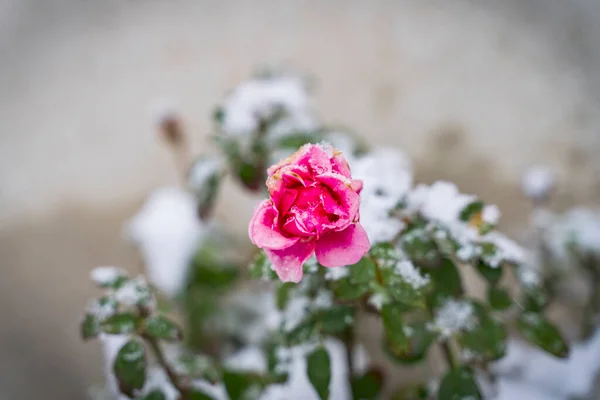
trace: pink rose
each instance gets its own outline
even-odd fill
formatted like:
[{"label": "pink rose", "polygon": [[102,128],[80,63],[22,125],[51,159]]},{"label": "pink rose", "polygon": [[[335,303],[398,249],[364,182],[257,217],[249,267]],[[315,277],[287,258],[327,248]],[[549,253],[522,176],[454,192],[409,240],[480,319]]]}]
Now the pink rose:
[{"label": "pink rose", "polygon": [[267,185],[271,199],[264,200],[255,212],[249,226],[249,236],[253,243],[264,250],[282,281],[300,282],[303,274],[302,265],[314,252],[320,264],[327,267],[338,267],[357,263],[370,248],[370,242],[364,229],[359,223],[359,213],[361,181],[352,180],[348,164],[340,152],[328,145],[316,145],[308,144],[303,146],[294,154],[268,169]]}]

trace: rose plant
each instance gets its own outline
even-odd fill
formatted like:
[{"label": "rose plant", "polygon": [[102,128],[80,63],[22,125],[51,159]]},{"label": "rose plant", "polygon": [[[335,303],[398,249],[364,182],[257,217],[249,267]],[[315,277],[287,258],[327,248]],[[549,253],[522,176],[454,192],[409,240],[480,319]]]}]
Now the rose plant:
[{"label": "rose plant", "polygon": [[[184,314],[185,330],[167,315],[157,289],[142,278],[131,279],[123,272],[96,275],[95,280],[105,293],[88,308],[82,327],[83,338],[120,336],[123,340],[113,360],[109,360],[115,388],[126,397],[140,399],[381,399],[481,399],[492,391],[480,385],[483,379],[493,386],[493,363],[505,356],[510,328],[518,330],[523,338],[557,358],[566,358],[570,352],[558,329],[542,314],[546,303],[545,288],[527,262],[523,249],[495,229],[500,211],[475,196],[462,194],[449,182],[413,186],[410,172],[397,153],[366,148],[351,135],[321,125],[312,112],[300,78],[274,73],[260,75],[240,85],[214,114],[221,156],[199,158],[190,168],[187,187],[196,198],[197,215],[206,232],[195,253],[190,255],[186,283],[181,286],[181,295],[170,298],[171,308]],[[258,294],[267,298],[263,305],[253,293],[241,299],[242,307],[257,304],[252,315],[244,314],[228,298],[242,291],[240,261],[227,255],[237,249],[228,236],[215,234],[212,209],[227,172],[249,191],[269,196],[258,204],[248,226],[249,239],[259,250],[254,252],[248,275],[267,282],[267,292],[262,285]],[[389,358],[400,365],[412,365],[427,359],[433,347],[439,347],[447,362],[445,374],[398,388],[376,361],[360,368],[354,360],[357,343],[356,326],[367,313],[380,320],[381,346]],[[337,359],[331,356],[331,343],[339,343],[344,349],[343,389],[334,386]],[[476,297],[464,286],[464,274],[476,274],[486,287],[484,297]],[[257,352],[255,368],[244,368],[230,357],[250,348]],[[512,274],[521,285],[517,292],[507,285],[506,277]],[[179,343],[175,348],[164,346],[164,342]],[[148,354],[153,354],[156,366],[151,366]],[[265,328],[251,335],[257,325]],[[301,387],[304,380],[312,387]]]}]

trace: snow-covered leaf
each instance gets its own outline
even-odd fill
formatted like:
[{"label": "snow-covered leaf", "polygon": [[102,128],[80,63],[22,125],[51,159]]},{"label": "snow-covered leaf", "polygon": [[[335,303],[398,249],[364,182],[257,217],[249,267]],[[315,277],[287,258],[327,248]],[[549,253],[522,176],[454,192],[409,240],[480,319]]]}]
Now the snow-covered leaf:
[{"label": "snow-covered leaf", "polygon": [[233,371],[225,371],[223,375],[223,382],[230,399],[251,400],[255,400],[259,398],[264,386],[261,377],[255,374]]},{"label": "snow-covered leaf", "polygon": [[104,320],[101,326],[102,330],[106,333],[113,334],[125,334],[134,332],[140,324],[141,320],[138,316],[132,313],[118,313]]},{"label": "snow-covered leaf", "polygon": [[482,304],[472,301],[471,303],[476,320],[474,324],[467,329],[462,330],[456,337],[463,350],[463,355],[467,362],[472,359],[488,361],[494,361],[504,356],[506,349],[507,332],[504,326],[501,322],[496,320],[490,315]]},{"label": "snow-covered leaf", "polygon": [[153,338],[168,341],[178,341],[182,339],[183,333],[178,325],[172,321],[161,315],[154,315],[147,318],[144,322],[144,334]]},{"label": "snow-covered leaf", "polygon": [[438,392],[438,400],[481,400],[483,397],[477,384],[472,370],[468,367],[461,367],[450,371],[442,378]]},{"label": "snow-covered leaf", "polygon": [[136,391],[143,388],[146,378],[146,353],[144,345],[139,340],[130,340],[121,347],[115,359],[113,366],[113,372],[117,380],[120,391],[133,399]]},{"label": "snow-covered leaf", "polygon": [[320,347],[307,355],[307,375],[310,382],[318,394],[321,400],[326,400],[329,398],[331,377],[331,363],[329,354],[324,347]]}]

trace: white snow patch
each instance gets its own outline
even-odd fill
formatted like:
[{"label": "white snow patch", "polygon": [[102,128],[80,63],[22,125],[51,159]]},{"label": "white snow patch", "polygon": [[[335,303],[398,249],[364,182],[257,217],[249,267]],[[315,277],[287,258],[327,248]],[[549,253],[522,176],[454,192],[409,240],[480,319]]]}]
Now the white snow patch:
[{"label": "white snow patch", "polygon": [[412,186],[412,166],[406,155],[398,150],[389,148],[378,148],[355,160],[349,160],[353,177],[363,181],[363,188],[361,192],[361,204],[360,209],[361,223],[367,232],[371,243],[388,241],[398,234],[404,225],[400,220],[390,217],[389,213],[405,196]]},{"label": "white snow patch", "polygon": [[251,79],[241,83],[235,88],[223,104],[224,118],[221,129],[228,135],[235,136],[247,135],[257,130],[262,120],[273,118],[278,112],[282,112],[282,119],[272,127],[272,132],[277,136],[285,135],[294,131],[310,131],[317,128],[317,123],[310,105],[309,97],[302,79],[292,75],[279,75],[275,76]]},{"label": "white snow patch", "polygon": [[442,337],[446,338],[461,330],[468,330],[473,328],[476,322],[473,307],[469,302],[450,299],[443,304],[443,306],[436,312],[433,324],[433,328],[439,331]]},{"label": "white snow patch", "polygon": [[[588,341],[572,345],[569,359],[558,359],[540,350],[514,340],[508,343],[507,355],[493,366],[493,370],[501,377],[498,400],[511,400],[515,398],[549,399],[564,400],[575,398],[586,398],[590,396],[597,376],[600,371],[600,329]],[[531,393],[531,397],[525,397],[523,393]],[[519,397],[513,396],[521,390]]]},{"label": "white snow patch", "polygon": [[555,183],[555,176],[550,170],[542,166],[532,166],[527,170],[523,176],[521,185],[522,189],[526,196],[536,200],[539,200],[547,197],[550,192],[553,188]]},{"label": "white snow patch", "polygon": [[127,271],[117,267],[111,266],[101,266],[93,269],[90,274],[90,278],[98,285],[110,285],[118,279],[127,276]]},{"label": "white snow patch", "polygon": [[424,276],[414,267],[413,263],[409,260],[402,260],[397,263],[394,268],[394,271],[398,274],[414,288],[419,289],[429,284],[430,280],[428,276]]},{"label": "white snow patch", "polygon": [[168,296],[173,297],[179,293],[185,281],[190,261],[197,247],[204,231],[204,227],[200,222],[196,214],[196,203],[194,197],[189,193],[178,188],[163,188],[155,191],[151,194],[137,215],[127,224],[126,231],[127,236],[139,246],[144,260],[147,274],[150,281]]}]

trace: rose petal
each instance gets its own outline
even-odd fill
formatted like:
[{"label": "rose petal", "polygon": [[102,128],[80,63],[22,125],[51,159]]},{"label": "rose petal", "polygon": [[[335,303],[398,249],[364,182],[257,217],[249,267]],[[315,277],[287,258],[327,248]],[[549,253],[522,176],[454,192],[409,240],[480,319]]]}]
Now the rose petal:
[{"label": "rose petal", "polygon": [[277,225],[278,213],[270,200],[264,200],[257,208],[250,222],[248,231],[251,241],[260,248],[269,249],[285,249],[295,244],[300,239],[296,238],[289,238],[282,235]]},{"label": "rose petal", "polygon": [[352,189],[352,181],[336,173],[329,173],[318,176],[316,180],[324,185],[328,186],[339,204],[346,212],[348,220],[354,220],[357,213],[358,213],[360,202],[360,196]]},{"label": "rose petal", "polygon": [[335,149],[333,152],[333,157],[331,158],[332,170],[346,177],[347,178],[351,178],[351,173],[350,168],[346,160],[342,154],[339,150]]},{"label": "rose petal", "polygon": [[352,180],[351,185],[352,190],[354,190],[359,195],[363,188],[363,184],[362,180]]},{"label": "rose petal", "polygon": [[316,257],[320,264],[326,267],[335,267],[356,264],[366,253],[370,247],[370,243],[366,232],[362,226],[357,223],[350,226],[343,231],[331,232],[325,234],[318,239],[316,246]]},{"label": "rose petal", "polygon": [[303,223],[297,219],[295,215],[290,215],[287,219],[283,225],[281,229],[293,236],[298,236],[307,237],[314,236],[314,233],[309,231]]},{"label": "rose petal", "polygon": [[315,249],[316,244],[314,240],[302,240],[283,250],[265,250],[265,253],[271,262],[279,278],[284,282],[293,282],[297,283],[301,280],[303,273],[302,266],[307,259],[311,256]]}]

